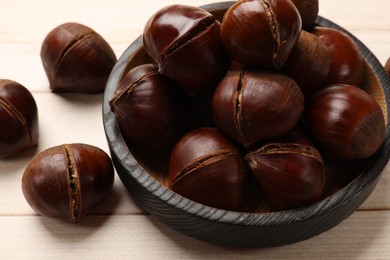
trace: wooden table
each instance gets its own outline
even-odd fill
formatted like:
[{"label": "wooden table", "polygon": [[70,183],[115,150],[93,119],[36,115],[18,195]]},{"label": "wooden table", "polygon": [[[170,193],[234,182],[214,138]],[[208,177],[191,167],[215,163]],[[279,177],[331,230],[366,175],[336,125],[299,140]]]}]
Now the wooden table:
[{"label": "wooden table", "polygon": [[[222,248],[196,240],[178,233],[163,225],[147,214],[133,201],[117,176],[112,194],[79,224],[75,225],[37,215],[25,201],[21,188],[21,178],[26,165],[37,152],[55,145],[74,142],[81,142],[97,146],[108,151],[101,118],[101,105],[102,95],[58,94],[51,93],[39,56],[41,44],[47,33],[59,24],[70,21],[80,22],[93,28],[109,42],[119,57],[127,47],[142,32],[145,21],[162,6],[174,3],[200,5],[213,2],[209,0],[155,0],[147,1],[119,0],[0,0],[0,78],[12,79],[21,83],[31,90],[38,105],[40,121],[40,138],[38,147],[13,157],[0,160],[0,259],[198,259],[213,258],[238,259],[390,259],[390,168],[386,167],[379,183],[369,199],[352,216],[330,231],[309,240],[283,247],[267,249],[244,249]],[[365,43],[383,64],[390,55],[390,0],[321,0],[320,5],[320,14],[347,29]]]}]

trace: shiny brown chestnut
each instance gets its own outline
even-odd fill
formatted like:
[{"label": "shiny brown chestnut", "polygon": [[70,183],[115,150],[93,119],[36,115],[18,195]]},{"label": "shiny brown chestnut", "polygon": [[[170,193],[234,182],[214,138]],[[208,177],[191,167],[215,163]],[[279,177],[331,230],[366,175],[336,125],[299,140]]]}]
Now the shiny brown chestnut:
[{"label": "shiny brown chestnut", "polygon": [[69,92],[92,93],[98,93],[104,90],[106,82],[111,71],[116,62],[116,56],[109,44],[96,32],[92,29],[84,25],[77,23],[65,23],[56,27],[46,36],[41,47],[41,59],[51,87],[53,92]]},{"label": "shiny brown chestnut", "polygon": [[331,64],[330,55],[327,48],[318,37],[306,31],[302,30],[297,44],[291,53],[282,69],[284,73],[293,78],[301,89],[304,95],[308,96],[312,94],[323,85],[329,73]]},{"label": "shiny brown chestnut", "polygon": [[301,207],[316,202],[321,196],[325,182],[324,163],[320,154],[313,146],[292,141],[288,142],[277,142],[267,143],[245,155],[252,172],[262,188],[270,200],[279,210],[283,210]]},{"label": "shiny brown chestnut", "polygon": [[305,28],[309,28],[315,24],[315,21],[318,15],[319,9],[319,1],[317,0],[291,0],[294,4],[298,10],[302,20],[302,27]]},{"label": "shiny brown chestnut", "polygon": [[290,1],[262,0],[241,0],[232,5],[227,11],[221,23],[221,36],[225,47],[230,57],[242,64],[246,66],[254,66],[272,68],[281,68],[297,42],[302,25],[300,16],[294,4]]},{"label": "shiny brown chestnut", "polygon": [[345,33],[336,29],[316,26],[311,32],[318,37],[327,47],[329,51],[331,62],[331,67],[327,78],[325,81],[324,85],[341,84],[346,84],[361,87],[364,80],[364,76],[365,62],[355,42]]},{"label": "shiny brown chestnut", "polygon": [[169,154],[171,149],[180,137],[188,130],[189,124],[189,120],[186,97],[184,92],[174,81],[158,72],[158,67],[154,64],[144,64],[134,68],[125,74],[119,85],[116,93],[110,103],[111,109],[117,117],[119,126],[123,135],[130,146],[134,146],[141,151],[155,154]]},{"label": "shiny brown chestnut", "polygon": [[340,84],[335,84],[319,91],[308,100],[304,115],[304,125],[307,132],[323,155],[326,155],[332,158],[354,160],[367,158],[373,155],[380,147],[383,141],[385,132],[385,125],[384,116],[381,108],[375,100],[363,90],[355,86]]},{"label": "shiny brown chestnut", "polygon": [[238,148],[218,130],[215,128],[199,128],[189,132],[181,138],[175,146],[172,152],[169,163],[169,185],[170,189],[183,196],[200,203],[211,206],[223,209],[235,210],[239,207],[243,200],[247,178],[248,169],[245,161]]},{"label": "shiny brown chestnut", "polygon": [[38,142],[39,133],[38,112],[37,106],[33,96],[32,95],[29,90],[19,83],[11,80],[4,79],[0,79],[0,158],[12,155],[25,149],[36,146]]},{"label": "shiny brown chestnut", "polygon": [[213,97],[212,105],[214,120],[217,127],[231,138],[247,147],[257,142],[267,139],[282,136],[295,127],[303,112],[304,108],[304,98],[301,91],[293,79],[280,73],[266,71],[244,70],[229,71],[225,77],[218,86]]},{"label": "shiny brown chestnut", "polygon": [[59,218],[71,222],[76,223],[92,209],[98,205],[109,193],[112,190],[114,178],[114,170],[110,157],[102,150],[94,146],[78,143],[61,145],[49,148],[41,152],[33,158],[26,168],[22,180],[22,191],[29,205],[39,214],[48,217]]},{"label": "shiny brown chestnut", "polygon": [[143,39],[143,43],[146,53],[152,57],[159,66],[160,72],[176,81],[180,85],[189,91],[200,92],[216,86],[225,73],[228,65],[228,58],[223,46],[220,35],[220,22],[210,13],[203,9],[197,7],[182,5],[170,5],[159,10],[148,20],[144,28]]}]

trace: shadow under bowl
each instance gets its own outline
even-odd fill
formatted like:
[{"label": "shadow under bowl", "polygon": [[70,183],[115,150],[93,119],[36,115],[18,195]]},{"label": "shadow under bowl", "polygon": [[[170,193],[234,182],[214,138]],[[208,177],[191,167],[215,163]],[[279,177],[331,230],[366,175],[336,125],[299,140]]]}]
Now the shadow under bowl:
[{"label": "shadow under bowl", "polygon": [[[150,62],[150,58],[144,53],[141,35],[132,43],[119,59],[112,72],[106,86],[103,103],[103,122],[113,162],[120,179],[136,201],[149,213],[163,223],[184,234],[204,241],[224,246],[257,247],[268,247],[285,245],[308,239],[324,232],[334,227],[353,213],[366,199],[371,193],[378,181],[383,170],[389,159],[390,141],[388,124],[384,142],[380,150],[359,168],[357,173],[349,174],[352,170],[347,167],[341,168],[351,178],[341,183],[332,182],[328,188],[328,195],[316,203],[302,208],[284,211],[249,213],[224,210],[211,207],[198,203],[183,197],[168,189],[157,173],[150,170],[143,159],[137,153],[127,146],[122,136],[115,116],[110,109],[109,102],[112,98],[123,75],[132,68],[143,63]],[[389,120],[390,88],[390,81],[383,67],[375,57],[362,42],[341,27],[322,17],[318,17],[316,22],[319,26],[335,28],[348,34],[357,44],[366,62],[366,75],[365,90],[376,99],[382,108],[387,124]],[[217,19],[222,19],[224,12],[235,2],[222,2],[201,7],[216,15]]]}]

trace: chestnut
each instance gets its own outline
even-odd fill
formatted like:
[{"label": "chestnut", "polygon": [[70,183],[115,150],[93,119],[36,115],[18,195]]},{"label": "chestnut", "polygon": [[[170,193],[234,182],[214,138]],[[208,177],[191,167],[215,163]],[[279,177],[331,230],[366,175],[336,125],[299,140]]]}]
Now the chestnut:
[{"label": "chestnut", "polygon": [[242,64],[246,66],[251,66],[273,68],[278,69],[282,67],[290,53],[296,44],[302,27],[301,18],[294,4],[290,1],[262,0],[240,0],[233,4],[227,11],[221,23],[221,36],[225,47],[230,57]]},{"label": "chestnut", "polygon": [[375,100],[363,90],[355,86],[343,84],[335,84],[319,91],[310,98],[307,102],[304,114],[304,126],[307,132],[322,154],[337,159],[341,159],[354,160],[367,158],[373,155],[380,147],[383,141],[385,132],[385,125],[384,116],[381,108]]},{"label": "chestnut", "polygon": [[143,39],[143,43],[146,53],[154,59],[159,65],[159,69],[162,74],[171,78],[188,91],[193,92],[200,92],[216,86],[225,73],[228,65],[228,57],[224,49],[220,35],[220,22],[210,13],[203,9],[196,7],[184,5],[170,5],[156,12],[147,22],[144,28]]},{"label": "chestnut", "polygon": [[193,130],[184,135],[175,146],[170,157],[168,179],[169,187],[175,192],[183,196],[200,203],[218,208],[231,210],[238,209],[243,199],[248,170],[246,163],[238,148],[216,128],[209,128],[206,127]]},{"label": "chestnut", "polygon": [[319,11],[319,1],[317,0],[291,0],[297,8],[302,20],[302,27],[305,28],[309,28],[313,26],[318,15]]},{"label": "chestnut", "polygon": [[291,53],[282,69],[284,73],[293,78],[301,89],[304,95],[308,96],[312,94],[323,85],[329,73],[331,64],[330,55],[328,50],[324,43],[316,36],[306,31],[302,30],[297,44]]},{"label": "chestnut", "polygon": [[361,87],[364,80],[365,61],[356,44],[352,39],[352,38],[342,31],[336,29],[316,26],[311,32],[318,37],[327,47],[330,55],[331,65],[328,76],[323,85],[342,84],[346,84]]},{"label": "chestnut", "polygon": [[307,145],[300,140],[296,143],[291,137],[289,142],[271,142],[254,149],[246,155],[246,159],[252,172],[265,193],[276,208],[280,210],[284,210],[301,207],[315,202],[320,199],[325,183],[325,179],[324,162],[319,152],[311,145]]},{"label": "chestnut", "polygon": [[119,84],[118,89],[114,96],[110,102],[111,109],[116,115],[121,132],[130,147],[134,147],[143,152],[155,154],[169,154],[171,149],[180,137],[188,130],[189,124],[187,101],[187,97],[182,89],[171,79],[159,73],[157,65],[153,64],[143,64],[132,69],[126,73]]},{"label": "chestnut", "polygon": [[45,38],[41,47],[41,59],[52,90],[54,92],[67,92],[96,93],[103,92],[106,82],[111,71],[116,62],[116,56],[109,44],[96,32],[92,29],[84,25],[77,23],[64,23],[53,29]]},{"label": "chestnut", "polygon": [[22,179],[22,191],[29,205],[38,213],[43,216],[63,219],[70,222],[76,223],[107,196],[113,187],[114,175],[114,170],[110,157],[101,149],[90,145],[78,143],[72,144],[65,144],[49,148],[41,152],[32,159],[25,170]]},{"label": "chestnut", "polygon": [[34,98],[28,89],[19,83],[11,80],[4,79],[0,79],[0,154],[0,158],[9,156],[28,148],[36,146],[38,142],[39,133],[38,118],[38,109]]},{"label": "chestnut", "polygon": [[213,96],[212,105],[214,120],[217,127],[223,132],[231,138],[247,147],[257,142],[283,135],[295,127],[303,112],[304,108],[304,98],[302,92],[293,79],[280,73],[267,71],[245,70],[235,70],[228,73],[218,86]]}]

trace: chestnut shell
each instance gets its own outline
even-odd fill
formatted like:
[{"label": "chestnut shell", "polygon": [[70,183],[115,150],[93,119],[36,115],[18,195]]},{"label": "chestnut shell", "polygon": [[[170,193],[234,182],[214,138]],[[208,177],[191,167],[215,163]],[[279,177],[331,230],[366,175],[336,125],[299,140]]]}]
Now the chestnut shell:
[{"label": "chestnut shell", "polygon": [[123,134],[130,147],[134,146],[141,151],[154,154],[167,155],[170,151],[176,142],[185,132],[189,127],[189,121],[187,103],[187,98],[184,92],[174,81],[158,72],[158,67],[154,64],[144,64],[134,68],[127,73],[122,80],[116,94],[110,102],[111,109],[116,115]]},{"label": "chestnut shell", "polygon": [[329,157],[352,160],[363,159],[370,157],[379,149],[383,142],[386,128],[383,112],[377,102],[363,90],[355,86],[342,84],[337,84],[328,87],[319,91],[308,100],[304,115],[304,125],[307,132],[321,151]]},{"label": "chestnut shell", "polygon": [[191,131],[184,135],[177,143],[172,151],[169,164],[168,181],[170,189],[192,200],[214,207],[233,210],[238,208],[243,200],[248,171],[245,161],[238,148],[218,130],[215,128],[200,128]]},{"label": "chestnut shell", "polygon": [[24,196],[31,207],[40,214],[44,216],[63,219],[67,221],[76,223],[105,198],[112,189],[114,178],[114,170],[110,157],[102,150],[96,147],[85,144],[76,143],[61,145],[49,148],[41,152],[33,158],[25,169],[22,180],[22,188]]},{"label": "chestnut shell", "polygon": [[0,158],[9,156],[26,149],[37,145],[39,136],[38,109],[34,98],[28,89],[19,83],[11,80],[6,80],[0,79]]},{"label": "chestnut shell", "polygon": [[230,57],[242,64],[246,66],[253,66],[280,69],[284,64],[297,41],[302,27],[301,19],[299,13],[294,5],[291,1],[263,0],[246,0],[244,1],[238,1],[229,8],[223,18],[221,28],[221,35],[223,43]]},{"label": "chestnut shell", "polygon": [[283,74],[267,71],[237,70],[228,72],[225,77],[218,86],[213,96],[212,107],[215,123],[217,127],[231,138],[247,147],[255,143],[266,139],[278,137],[285,134],[295,127],[303,112],[304,106],[304,98],[301,91],[293,79]]},{"label": "chestnut shell", "polygon": [[216,86],[225,73],[228,65],[228,58],[223,45],[220,35],[220,23],[212,14],[205,10],[194,6],[178,5],[169,5],[156,12],[147,22],[144,29],[143,38],[143,42],[145,50],[159,65],[159,69],[162,74],[171,78],[188,91],[201,92]]},{"label": "chestnut shell", "polygon": [[50,87],[53,92],[70,92],[93,93],[103,92],[109,75],[117,60],[114,52],[106,40],[100,35],[92,29],[82,24],[76,23],[64,23],[53,29],[45,38],[42,44],[40,53],[42,62],[50,84]]}]

